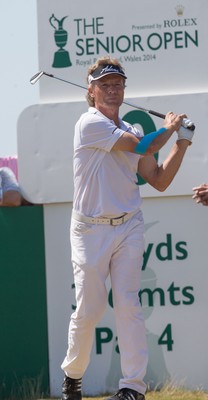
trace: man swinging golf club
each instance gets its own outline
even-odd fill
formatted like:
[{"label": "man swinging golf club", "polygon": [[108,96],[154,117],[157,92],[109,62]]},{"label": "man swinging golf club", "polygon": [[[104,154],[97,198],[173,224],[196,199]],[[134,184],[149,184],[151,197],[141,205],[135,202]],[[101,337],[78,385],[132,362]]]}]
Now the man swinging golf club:
[{"label": "man swinging golf club", "polygon": [[[113,303],[120,354],[121,366],[123,376],[120,380],[117,393],[105,400],[145,400],[146,385],[144,381],[148,359],[144,320],[138,294],[140,287],[140,278],[144,247],[144,227],[139,186],[135,182],[137,172],[151,185],[159,191],[163,191],[168,187],[178,171],[186,151],[191,143],[194,132],[181,126],[183,119],[188,117],[184,114],[176,115],[172,112],[167,113],[162,128],[145,136],[135,127],[123,121],[119,116],[119,110],[124,98],[125,83],[127,78],[121,65],[115,58],[103,57],[88,69],[88,87],[87,98],[90,108],[80,118],[75,126],[74,147],[74,194],[70,236],[72,251],[72,261],[76,293],[76,310],[71,316],[69,325],[68,346],[65,358],[61,366],[65,375],[62,387],[62,400],[82,400],[81,382],[90,360],[90,355],[94,339],[95,327],[103,315],[107,302],[106,279],[110,274],[113,297]],[[175,131],[176,141],[162,165],[158,165],[153,155],[162,148]]]}]

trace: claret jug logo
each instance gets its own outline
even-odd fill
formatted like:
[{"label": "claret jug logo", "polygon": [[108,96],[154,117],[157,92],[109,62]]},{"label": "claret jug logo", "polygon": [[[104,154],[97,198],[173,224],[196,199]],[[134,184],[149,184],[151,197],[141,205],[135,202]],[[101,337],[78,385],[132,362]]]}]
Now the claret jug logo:
[{"label": "claret jug logo", "polygon": [[67,16],[66,16],[59,20],[56,18],[54,14],[52,14],[52,15],[49,20],[49,21],[51,25],[55,30],[54,35],[54,39],[56,44],[58,48],[60,49],[55,52],[52,66],[55,68],[59,68],[70,67],[72,64],[70,60],[69,52],[64,49],[67,43],[68,37],[68,33],[67,31],[63,29],[63,23]]}]

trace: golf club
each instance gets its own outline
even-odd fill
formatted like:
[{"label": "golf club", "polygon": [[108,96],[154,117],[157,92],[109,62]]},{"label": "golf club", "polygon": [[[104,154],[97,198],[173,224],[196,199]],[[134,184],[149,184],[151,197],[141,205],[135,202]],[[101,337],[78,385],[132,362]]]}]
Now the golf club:
[{"label": "golf club", "polygon": [[[45,75],[49,77],[72,85],[83,89],[87,90],[87,87],[75,83],[61,78],[56,76],[52,74],[47,73],[43,71],[40,71],[33,76],[31,77],[30,82],[32,85],[36,84],[43,75]],[[148,113],[163,119],[165,119],[165,114],[162,114],[156,111],[151,110],[141,107],[129,102],[125,101],[123,101],[123,105],[124,104],[142,111],[144,111]],[[193,131],[195,130],[195,125],[188,119],[184,119],[182,124],[184,127]]]}]

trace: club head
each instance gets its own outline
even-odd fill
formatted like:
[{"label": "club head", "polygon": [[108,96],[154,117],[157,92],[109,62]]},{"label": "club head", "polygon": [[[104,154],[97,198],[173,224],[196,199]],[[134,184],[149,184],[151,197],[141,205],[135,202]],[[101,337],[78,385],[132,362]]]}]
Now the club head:
[{"label": "club head", "polygon": [[44,73],[45,72],[41,71],[35,74],[35,75],[31,77],[30,82],[33,86],[40,78],[41,78]]}]

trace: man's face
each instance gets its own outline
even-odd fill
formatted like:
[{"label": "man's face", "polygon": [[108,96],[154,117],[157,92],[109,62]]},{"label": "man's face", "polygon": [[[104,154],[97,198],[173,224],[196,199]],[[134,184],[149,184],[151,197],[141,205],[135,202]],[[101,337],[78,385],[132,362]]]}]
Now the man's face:
[{"label": "man's face", "polygon": [[124,96],[125,80],[124,78],[118,75],[114,74],[109,74],[109,75],[102,78],[98,80],[93,82],[89,89],[89,91],[95,102],[95,107],[99,109],[99,107],[110,107],[114,106],[118,107],[122,104]]}]

